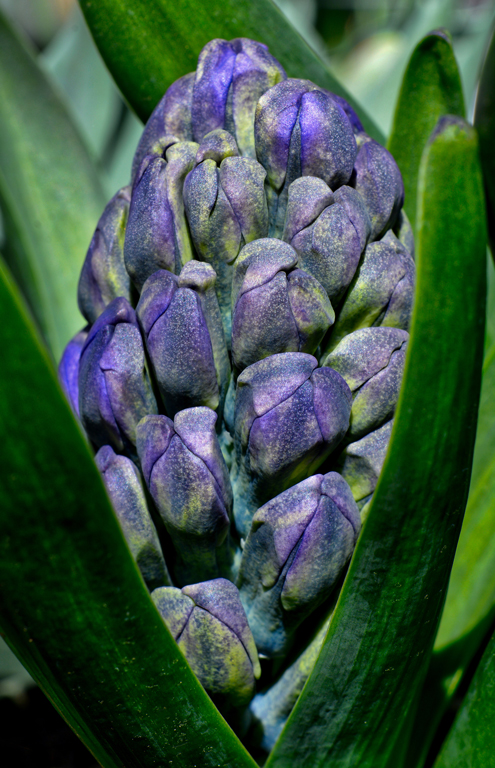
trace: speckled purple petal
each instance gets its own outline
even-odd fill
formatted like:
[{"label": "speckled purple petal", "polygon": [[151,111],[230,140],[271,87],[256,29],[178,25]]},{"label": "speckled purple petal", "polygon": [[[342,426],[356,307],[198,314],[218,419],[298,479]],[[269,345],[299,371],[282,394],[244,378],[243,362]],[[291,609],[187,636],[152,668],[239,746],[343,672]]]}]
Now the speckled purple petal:
[{"label": "speckled purple petal", "polygon": [[113,299],[122,296],[131,300],[131,282],[124,265],[123,247],[130,200],[130,187],[123,187],[108,203],[99,221],[85,258],[78,285],[78,305],[81,312],[89,323],[93,323]]},{"label": "speckled purple petal", "polygon": [[152,598],[164,621],[171,631],[189,664],[201,683],[220,709],[228,712],[232,708],[244,708],[255,692],[255,680],[261,673],[257,651],[235,585],[223,579],[216,579],[184,587],[182,591],[171,588],[164,588],[153,591]]},{"label": "speckled purple petal", "polygon": [[242,155],[255,158],[253,127],[256,104],[264,92],[286,77],[284,70],[263,44],[244,38],[238,38],[229,42],[219,39],[211,41],[202,51],[199,58],[193,97],[193,127],[195,140],[200,142],[208,132],[218,128],[227,130],[235,135]]},{"label": "speckled purple petal", "polygon": [[178,274],[183,264],[194,257],[183,206],[182,191],[184,179],[193,166],[198,146],[191,142],[180,142],[167,149],[166,160],[159,156],[147,156],[141,164],[132,195],[124,246],[125,266],[137,288],[141,290],[145,280],[159,268],[167,269]]},{"label": "speckled purple petal", "polygon": [[239,376],[235,412],[236,464],[234,470],[234,512],[237,529],[243,537],[247,534],[254,510],[276,493],[293,485],[316,470],[326,457],[341,441],[348,427],[352,398],[350,391],[342,378],[336,372],[326,368],[315,370],[315,358],[302,353],[285,353],[271,356],[250,366]]},{"label": "speckled purple petal", "polygon": [[364,132],[364,128],[356,112],[344,98],[338,95],[329,92],[334,101],[340,105],[344,111],[347,117],[353,128],[355,134]]},{"label": "speckled purple petal", "polygon": [[350,487],[354,498],[360,509],[369,501],[375,489],[385,459],[393,424],[393,419],[378,429],[346,447],[338,459],[338,466],[340,471]]},{"label": "speckled purple petal", "polygon": [[193,137],[195,141],[200,142],[207,133],[218,128],[227,128],[227,99],[232,80],[236,56],[230,42],[220,39],[213,39],[203,48],[199,56],[193,91],[192,114]]},{"label": "speckled purple petal", "polygon": [[193,137],[191,119],[192,92],[195,76],[195,72],[182,76],[170,86],[150,117],[143,132],[134,156],[132,167],[132,179],[135,179],[142,161],[146,155],[155,154],[156,145],[167,136],[174,137],[176,141],[191,141]]},{"label": "speckled purple petal", "polygon": [[327,93],[316,89],[302,96],[299,117],[301,132],[301,176],[317,176],[323,179],[333,191],[350,180],[357,153],[357,149],[352,127],[342,106]]},{"label": "speckled purple petal", "polygon": [[233,310],[232,347],[233,363],[239,371],[268,355],[285,352],[314,352],[335,317],[327,296],[321,285],[309,275],[295,268],[298,256],[287,243],[273,238],[257,240],[243,248],[235,264],[232,296],[235,303]]},{"label": "speckled purple petal", "polygon": [[358,271],[350,285],[339,312],[324,354],[331,352],[346,335],[356,330],[374,325],[386,325],[408,329],[414,295],[414,281],[415,267],[412,258],[405,252],[396,252],[391,246],[379,241],[368,245]]},{"label": "speckled purple petal", "polygon": [[79,418],[79,363],[81,355],[88,333],[88,329],[86,328],[77,333],[69,342],[66,347],[63,354],[58,367],[58,378],[64,392],[75,415]]},{"label": "speckled purple petal", "polygon": [[176,556],[173,568],[175,577],[181,585],[230,573],[231,559],[231,547],[228,535],[232,497],[228,472],[215,433],[216,416],[209,408],[192,408],[177,414],[174,424],[166,416],[144,419],[137,428],[137,449],[149,490],[174,546]]},{"label": "speckled purple petal", "polygon": [[256,512],[243,552],[238,579],[241,598],[259,650],[267,656],[283,655],[287,650],[294,631],[319,604],[328,598],[335,583],[353,551],[361,526],[359,512],[347,483],[336,473],[332,472],[324,476],[316,475],[301,482],[272,499]]},{"label": "speckled purple petal", "polygon": [[371,240],[378,240],[388,228],[393,227],[404,200],[404,188],[401,174],[395,161],[390,153],[383,146],[372,140],[363,144],[359,150],[355,163],[353,176],[351,184],[363,197],[372,223]]},{"label": "speckled purple petal", "polygon": [[322,179],[315,177],[305,176],[297,179],[291,184],[288,190],[288,200],[283,240],[290,243],[297,234],[314,223],[323,210],[334,202],[334,196],[332,191]]},{"label": "speckled purple petal", "polygon": [[102,446],[94,458],[101,473],[108,493],[132,555],[137,564],[146,583],[150,590],[163,586],[171,586],[172,582],[165,563],[157,532],[148,509],[139,472],[133,462],[126,457],[117,455],[110,446]]},{"label": "speckled purple petal", "polygon": [[133,449],[137,424],[145,415],[156,412],[157,407],[145,366],[144,349],[134,310],[124,298],[117,298],[111,303],[94,324],[89,332],[81,354],[79,370],[79,408],[83,425],[93,443],[98,447],[105,444],[110,444],[119,451]]},{"label": "speckled purple petal", "polygon": [[[144,284],[137,311],[145,336],[146,345],[157,381],[167,412],[171,416],[186,407],[205,405],[214,409],[220,404],[221,389],[225,391],[229,380],[219,381],[221,371],[217,371],[215,357],[207,321],[198,291],[185,287],[179,287],[179,279],[160,274],[154,275]],[[160,290],[161,284],[165,286],[162,294]],[[222,334],[221,327],[217,333]]]}]

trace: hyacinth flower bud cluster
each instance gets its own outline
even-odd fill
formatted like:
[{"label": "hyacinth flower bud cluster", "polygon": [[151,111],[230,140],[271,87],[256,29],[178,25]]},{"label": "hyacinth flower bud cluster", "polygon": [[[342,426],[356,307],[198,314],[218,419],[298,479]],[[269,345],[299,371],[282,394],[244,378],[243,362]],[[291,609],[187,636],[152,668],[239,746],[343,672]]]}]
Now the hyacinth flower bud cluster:
[{"label": "hyacinth flower bud cluster", "polygon": [[131,552],[160,615],[205,689],[232,722],[244,722],[250,700],[265,745],[279,731],[309,671],[354,549],[386,455],[403,374],[414,293],[414,246],[411,229],[404,213],[402,177],[390,153],[367,135],[353,109],[340,97],[307,80],[290,79],[264,45],[246,39],[210,41],[200,54],[197,70],[172,84],[149,120],[136,151],[129,184],[111,199],[98,223],[81,272],[78,301],[87,326],[68,344],[59,368],[60,381],[96,455],[96,461]]}]

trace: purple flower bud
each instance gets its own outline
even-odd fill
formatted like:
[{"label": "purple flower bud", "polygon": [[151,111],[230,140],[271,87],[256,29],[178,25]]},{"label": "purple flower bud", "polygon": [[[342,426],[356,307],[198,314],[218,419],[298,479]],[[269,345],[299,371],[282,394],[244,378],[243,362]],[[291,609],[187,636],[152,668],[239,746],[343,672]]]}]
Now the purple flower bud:
[{"label": "purple flower bud", "polygon": [[359,511],[346,482],[335,472],[313,476],[280,494],[258,510],[253,517],[251,529],[244,547],[238,581],[241,599],[259,651],[268,656],[285,655],[293,632],[314,609],[330,596],[332,589],[353,551],[361,526]]},{"label": "purple flower bud", "polygon": [[150,117],[143,132],[133,159],[132,170],[132,177],[134,181],[142,161],[146,155],[161,154],[161,149],[164,144],[171,144],[180,141],[189,141],[193,140],[191,118],[192,93],[195,76],[195,72],[182,76],[170,86]]},{"label": "purple flower bud", "polygon": [[232,301],[234,305],[233,313],[232,352],[234,365],[240,371],[258,360],[273,354],[283,352],[314,352],[333,321],[335,316],[329,300],[320,283],[304,271],[296,268],[297,254],[289,245],[277,239],[258,239],[243,248],[235,263]]},{"label": "purple flower bud", "polygon": [[351,184],[363,197],[372,223],[371,240],[378,240],[389,228],[394,226],[399,212],[404,202],[404,188],[401,174],[393,157],[386,149],[374,140],[365,142],[360,148],[356,159]]},{"label": "purple flower bud", "polygon": [[353,395],[350,425],[346,438],[355,440],[374,430],[393,416],[400,392],[409,335],[406,331],[389,327],[374,327],[359,330],[347,335],[322,362],[337,371],[346,381]]},{"label": "purple flower bud", "polygon": [[89,323],[93,323],[113,299],[122,296],[131,300],[131,282],[124,265],[124,240],[130,200],[130,187],[123,187],[108,203],[99,221],[88,250],[79,280],[78,289],[78,305],[81,312]]},{"label": "purple flower bud", "polygon": [[[205,157],[187,177],[184,186],[184,202],[194,246],[201,259],[211,264],[217,274],[216,288],[228,344],[230,340],[231,325],[230,302],[232,276],[232,264],[238,255],[243,244],[265,236],[268,230],[268,215],[264,188],[265,172],[262,166],[253,159],[223,154],[228,151],[227,132],[215,131],[206,136],[198,151],[197,159]],[[213,138],[217,141],[222,139],[223,147],[214,152],[211,147]]]},{"label": "purple flower bud", "polygon": [[194,257],[184,210],[182,190],[185,177],[194,165],[198,145],[192,142],[180,142],[168,147],[166,151],[166,161],[161,155],[149,155],[144,158],[137,174],[132,194],[124,246],[125,267],[139,291],[148,277],[160,268],[176,273],[180,272],[181,266]]},{"label": "purple flower bud", "polygon": [[315,176],[323,179],[333,190],[349,181],[357,154],[357,148],[352,126],[344,110],[331,94],[307,80],[288,79],[267,91],[260,99],[256,110],[255,135],[257,157],[267,171],[267,181],[273,191],[269,201],[271,219],[270,232],[276,235],[283,230],[288,187],[299,176]]},{"label": "purple flower bud", "polygon": [[342,475],[349,485],[356,503],[363,513],[365,505],[369,502],[374,491],[383,466],[387,451],[393,424],[393,419],[376,430],[368,434],[361,439],[346,446],[344,450],[337,460],[337,465]]},{"label": "purple flower bud", "polygon": [[238,378],[235,408],[235,436],[236,458],[233,482],[235,501],[234,511],[236,526],[240,534],[245,537],[248,533],[254,511],[276,494],[312,474],[343,438],[348,428],[352,399],[348,386],[338,373],[329,368],[317,368],[317,359],[305,353],[284,353],[270,356],[246,368]]},{"label": "purple flower bud", "polygon": [[172,584],[162,552],[157,532],[148,509],[140,475],[134,463],[126,457],[115,454],[111,446],[102,446],[94,458],[101,473],[108,493],[132,555],[146,583],[150,590],[163,586],[171,586]]},{"label": "purple flower bud", "polygon": [[143,345],[134,310],[125,298],[116,298],[96,321],[89,332],[81,354],[79,369],[79,408],[81,419],[89,437],[96,447],[110,443],[117,451],[132,450],[135,444],[137,423],[146,415],[158,411],[146,369]]},{"label": "purple flower bud", "polygon": [[[324,287],[332,303],[336,305],[340,302],[356,271],[370,233],[370,220],[361,196],[352,187],[342,186],[332,195],[331,191],[323,181],[312,177],[303,177],[293,182],[290,187],[284,237],[297,251],[299,266],[317,279]],[[313,201],[313,206],[307,212],[312,212],[313,216],[303,216],[304,202],[307,197]]]},{"label": "purple flower bud", "polygon": [[403,248],[398,252],[386,242],[381,241],[368,244],[363,259],[340,308],[324,356],[332,351],[345,336],[358,329],[373,326],[388,326],[408,330],[414,297],[415,265],[411,256]]},{"label": "purple flower bud", "polygon": [[170,416],[187,407],[205,405],[213,409],[222,407],[230,377],[230,366],[219,309],[214,287],[216,277],[213,268],[206,263],[191,261],[186,264],[178,277],[164,270],[157,271],[146,281],[136,310],[158,385],[164,401],[166,410]]},{"label": "purple flower bud", "polygon": [[74,414],[79,418],[79,364],[82,350],[84,346],[88,333],[88,329],[86,328],[77,333],[69,342],[66,347],[63,354],[58,367],[58,375],[59,381]]},{"label": "purple flower bud", "polygon": [[284,70],[263,44],[244,38],[238,38],[231,41],[216,39],[209,42],[203,49],[199,56],[193,95],[192,114],[194,139],[199,142],[211,131],[219,128],[227,130],[235,136],[242,155],[255,158],[253,123],[256,105],[263,93],[286,77]]},{"label": "purple flower bud", "polygon": [[222,455],[215,430],[216,414],[209,408],[199,407],[184,410],[177,414],[174,421],[165,416],[151,416],[141,420],[137,430],[137,448],[145,481],[174,546],[176,557],[174,573],[179,583],[183,584],[229,574],[231,562],[231,547],[229,537],[230,513],[232,505],[232,494],[228,470]]},{"label": "purple flower bud", "polygon": [[255,680],[261,673],[257,650],[236,588],[230,581],[221,578],[187,586],[181,589],[163,587],[152,592],[152,598],[164,621],[192,669],[205,689],[221,709],[246,706],[254,694]]},{"label": "purple flower bud", "polygon": [[342,107],[348,118],[353,128],[355,134],[359,134],[364,133],[364,128],[356,112],[344,98],[336,94],[331,94],[332,98]]}]

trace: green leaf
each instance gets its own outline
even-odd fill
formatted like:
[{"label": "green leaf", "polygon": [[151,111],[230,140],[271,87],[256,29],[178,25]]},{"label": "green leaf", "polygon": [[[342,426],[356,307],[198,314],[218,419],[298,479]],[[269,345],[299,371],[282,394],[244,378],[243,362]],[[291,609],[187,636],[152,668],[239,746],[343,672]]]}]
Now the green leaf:
[{"label": "green leaf", "polygon": [[196,69],[198,55],[206,43],[215,38],[248,37],[267,44],[271,52],[282,64],[290,77],[307,78],[347,99],[357,110],[368,133],[383,144],[384,140],[379,130],[332,75],[324,63],[299,35],[271,0],[210,0],[206,3],[202,0],[113,0],[79,0],[82,9],[99,50],[121,91],[144,123],[171,83],[183,75]]},{"label": "green leaf", "polygon": [[[6,269],[0,264],[0,341],[3,353],[0,377],[0,459],[2,470],[0,489],[0,626],[11,648],[104,768],[146,768],[158,765],[252,768],[256,765],[219,714],[189,668],[150,599],[129,552],[88,447],[57,384],[55,373]],[[201,738],[191,737],[193,728]]]},{"label": "green leaf", "polygon": [[313,672],[267,764],[267,768],[342,767],[379,768],[386,765],[401,736],[401,725],[413,707],[424,675],[440,617],[468,491],[480,387],[486,286],[485,231],[482,184],[475,130],[458,117],[441,120],[422,154],[418,192],[417,289],[405,375],[389,450],[382,474],[323,648]]},{"label": "green leaf", "polygon": [[486,649],[454,723],[436,762],[433,768],[487,768],[493,764],[494,752],[494,738],[493,725],[495,721],[495,634]]},{"label": "green leaf", "polygon": [[4,215],[8,248],[6,255],[13,272],[25,294],[55,358],[59,358],[66,343],[84,325],[77,309],[77,281],[83,259],[97,221],[104,206],[104,198],[93,163],[64,106],[29,51],[0,14],[0,183],[0,204]]},{"label": "green leaf", "polygon": [[495,27],[494,27],[482,69],[478,87],[475,111],[474,122],[479,134],[480,153],[487,196],[487,206],[488,224],[492,253],[495,257],[494,245],[495,241]]},{"label": "green leaf", "polygon": [[495,379],[495,339],[493,333],[493,323],[495,319],[495,271],[491,258],[488,262],[489,283],[484,363],[478,423],[469,498],[452,570],[445,606],[413,727],[413,737],[408,747],[406,763],[407,768],[422,766],[442,717],[459,686],[495,617],[495,570],[493,566],[493,554],[495,550],[495,409],[494,405]]},{"label": "green leaf", "polygon": [[405,208],[414,230],[416,230],[416,215],[418,174],[423,149],[439,118],[447,113],[464,117],[465,112],[460,75],[452,48],[450,35],[443,29],[431,33],[419,42],[412,55],[405,73],[396,107],[392,130],[388,144],[388,148],[397,162],[403,176],[405,192]]}]

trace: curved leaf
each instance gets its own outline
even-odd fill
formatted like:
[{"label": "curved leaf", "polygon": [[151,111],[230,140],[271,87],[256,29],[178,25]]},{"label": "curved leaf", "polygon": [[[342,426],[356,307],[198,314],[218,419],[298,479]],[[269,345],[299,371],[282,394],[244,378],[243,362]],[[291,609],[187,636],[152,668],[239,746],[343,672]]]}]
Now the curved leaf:
[{"label": "curved leaf", "polygon": [[432,656],[419,703],[413,729],[414,736],[407,748],[406,767],[413,768],[423,764],[441,719],[495,618],[495,571],[493,564],[495,549],[495,411],[494,402],[495,382],[495,342],[491,326],[495,320],[495,271],[490,259],[485,353],[477,432],[469,497],[449,583],[446,601]]},{"label": "curved leaf", "polygon": [[[251,759],[204,692],[155,609],[131,557],[90,452],[57,385],[56,376],[5,268],[0,265],[0,333],[3,359],[0,377],[0,460],[3,474],[0,489],[0,626],[10,646],[104,768],[142,768],[165,765],[256,768]],[[201,740],[191,738],[191,725],[201,734]]]},{"label": "curved leaf", "polygon": [[494,738],[493,725],[495,721],[495,634],[485,651],[459,712],[436,762],[433,768],[487,768],[493,764],[494,756]]},{"label": "curved leaf", "polygon": [[495,258],[495,131],[495,28],[494,26],[486,55],[483,65],[478,87],[475,110],[474,123],[479,133],[480,153],[487,196],[487,208],[488,224],[492,254]]},{"label": "curved leaf", "polygon": [[347,99],[358,111],[367,131],[380,142],[385,142],[380,131],[331,74],[326,66],[294,29],[271,0],[210,0],[206,3],[201,0],[106,0],[79,0],[82,9],[99,50],[121,91],[141,119],[145,122],[169,85],[179,77],[196,69],[198,55],[206,43],[215,38],[248,37],[267,44],[271,52],[285,68],[289,76],[309,79]]},{"label": "curved leaf", "polygon": [[483,193],[475,131],[460,118],[441,120],[425,149],[420,168],[418,202],[418,265],[417,292],[404,380],[387,459],[324,646],[310,678],[267,764],[270,768],[319,766],[375,768],[386,765],[400,738],[402,723],[412,709],[427,665],[441,613],[468,490],[480,386],[486,285]]},{"label": "curved leaf", "polygon": [[392,131],[388,143],[388,147],[398,164],[404,179],[405,195],[405,207],[413,228],[416,229],[417,184],[421,158],[424,147],[439,118],[447,113],[464,117],[465,111],[460,75],[452,48],[450,34],[445,30],[438,30],[431,33],[419,42],[412,55],[403,79],[400,94],[397,102]]},{"label": "curved leaf", "polygon": [[59,358],[65,345],[84,323],[77,309],[77,283],[82,261],[96,223],[105,203],[94,165],[64,106],[30,53],[0,13],[0,182],[0,202],[5,222],[8,248],[6,255],[12,270],[26,296],[55,357]]}]

